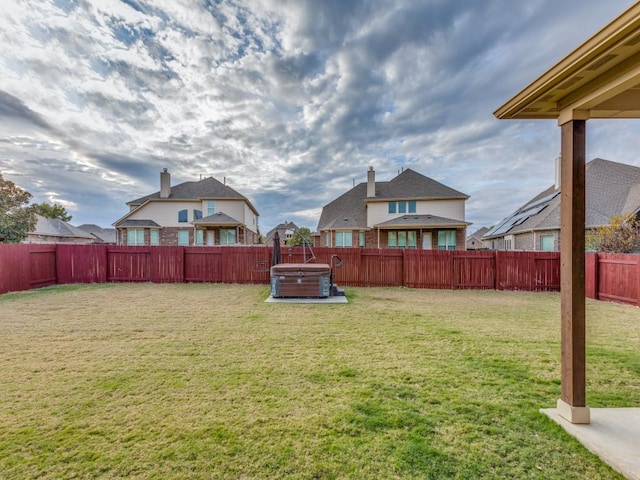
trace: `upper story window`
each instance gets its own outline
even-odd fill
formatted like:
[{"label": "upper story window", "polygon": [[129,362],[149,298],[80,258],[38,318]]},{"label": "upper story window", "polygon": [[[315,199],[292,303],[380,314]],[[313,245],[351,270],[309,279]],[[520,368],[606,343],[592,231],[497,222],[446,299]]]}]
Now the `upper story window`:
[{"label": "upper story window", "polygon": [[182,210],[181,209],[178,213],[178,222],[183,223],[189,222],[188,221],[188,210],[186,209]]},{"label": "upper story window", "polygon": [[389,201],[388,204],[388,213],[416,213],[416,201]]},{"label": "upper story window", "polygon": [[194,220],[197,220],[202,218],[202,210],[194,209],[193,212],[193,216]]},{"label": "upper story window", "polygon": [[209,216],[215,214],[215,202],[212,200],[210,200],[206,202],[207,210],[207,216]]}]

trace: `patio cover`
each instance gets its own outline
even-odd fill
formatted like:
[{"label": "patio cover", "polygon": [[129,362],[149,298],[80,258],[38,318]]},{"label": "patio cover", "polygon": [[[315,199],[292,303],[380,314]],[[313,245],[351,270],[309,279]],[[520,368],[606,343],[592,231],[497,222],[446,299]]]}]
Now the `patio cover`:
[{"label": "patio cover", "polygon": [[215,226],[226,227],[243,226],[242,222],[239,221],[221,212],[219,212],[212,215],[193,221],[192,224],[196,226]]},{"label": "patio cover", "polygon": [[593,118],[640,118],[640,3],[636,3],[494,112],[498,119],[556,119],[561,127],[561,327],[562,343],[561,368],[562,393],[557,405],[559,414],[572,423],[590,423],[590,413],[586,404],[585,383],[585,274],[584,255],[586,120]]},{"label": "patio cover", "polygon": [[431,215],[406,214],[378,224],[374,225],[375,228],[384,229],[411,228],[421,228],[425,229],[442,228],[464,228],[471,224],[464,221],[452,219]]}]

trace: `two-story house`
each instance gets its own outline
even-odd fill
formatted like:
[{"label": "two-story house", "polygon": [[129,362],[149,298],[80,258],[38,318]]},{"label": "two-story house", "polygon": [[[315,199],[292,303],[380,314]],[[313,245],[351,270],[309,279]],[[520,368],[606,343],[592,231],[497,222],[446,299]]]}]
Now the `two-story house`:
[{"label": "two-story house", "polygon": [[[556,159],[556,180],[554,184],[541,192],[500,222],[483,236],[483,242],[498,250],[553,251],[560,251],[560,242],[561,220],[560,160]],[[611,217],[640,213],[640,167],[597,158],[588,162],[585,167],[585,208],[585,228],[587,232],[609,224]]]},{"label": "two-story house", "polygon": [[452,250],[465,248],[466,229],[469,224],[465,220],[465,202],[469,197],[462,193],[410,169],[403,170],[398,176],[387,182],[376,182],[374,168],[370,167],[367,173],[367,183],[361,183],[323,207],[315,238],[316,246],[341,247],[390,248],[411,248]]},{"label": "two-story house", "polygon": [[230,187],[212,177],[171,186],[170,173],[165,169],[160,174],[160,191],[128,202],[130,211],[114,223],[117,233],[117,242],[121,245],[237,245],[258,243],[258,212],[248,199]]}]

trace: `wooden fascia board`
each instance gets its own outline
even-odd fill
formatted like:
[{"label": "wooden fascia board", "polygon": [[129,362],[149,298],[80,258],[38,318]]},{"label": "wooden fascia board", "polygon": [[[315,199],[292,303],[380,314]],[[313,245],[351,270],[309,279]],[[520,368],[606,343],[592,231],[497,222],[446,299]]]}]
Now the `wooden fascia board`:
[{"label": "wooden fascia board", "polygon": [[607,50],[611,50],[615,45],[624,40],[630,35],[640,29],[640,3],[636,3],[577,48],[561,61],[557,63],[529,85],[522,90],[503,105],[493,112],[498,119],[531,119],[556,118],[560,115],[547,113],[540,115],[531,114],[525,115],[519,113],[525,108],[550,92]]}]

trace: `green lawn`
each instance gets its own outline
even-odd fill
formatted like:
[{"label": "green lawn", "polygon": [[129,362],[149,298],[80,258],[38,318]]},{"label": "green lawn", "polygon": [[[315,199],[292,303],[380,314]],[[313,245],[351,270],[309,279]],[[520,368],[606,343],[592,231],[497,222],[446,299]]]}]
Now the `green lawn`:
[{"label": "green lawn", "polygon": [[[559,294],[482,291],[450,291],[373,288],[347,289],[349,305],[265,304],[267,286],[110,284],[106,285],[57,287],[0,296],[0,479],[117,478],[138,479],[297,478],[356,479],[465,478],[617,479],[621,478],[538,410],[554,406],[559,396]],[[640,309],[629,306],[588,300],[588,406],[627,407],[640,405]]]}]

